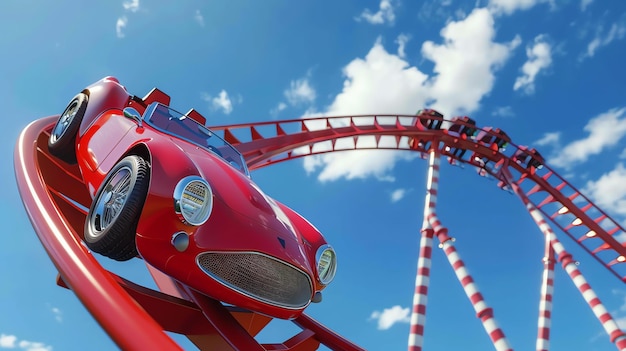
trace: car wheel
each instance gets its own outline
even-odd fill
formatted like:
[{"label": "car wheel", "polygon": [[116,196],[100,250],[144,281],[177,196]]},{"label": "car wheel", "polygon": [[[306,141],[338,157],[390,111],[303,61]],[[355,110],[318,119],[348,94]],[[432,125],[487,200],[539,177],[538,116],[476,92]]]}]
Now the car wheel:
[{"label": "car wheel", "polygon": [[74,150],[76,135],[87,107],[88,99],[87,94],[80,93],[74,97],[60,116],[52,130],[48,142],[48,148],[53,155],[70,163],[76,163],[75,148]]},{"label": "car wheel", "polygon": [[84,239],[88,248],[97,253],[118,261],[126,261],[138,255],[135,243],[136,228],[147,194],[149,183],[149,165],[142,157],[131,155],[123,159],[113,167],[106,177],[95,196],[85,222]]}]

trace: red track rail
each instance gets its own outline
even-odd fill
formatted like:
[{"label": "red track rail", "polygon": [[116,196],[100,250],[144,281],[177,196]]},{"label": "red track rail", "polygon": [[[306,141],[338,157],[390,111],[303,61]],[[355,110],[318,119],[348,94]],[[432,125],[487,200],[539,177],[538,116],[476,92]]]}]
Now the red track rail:
[{"label": "red track rail", "polygon": [[[621,280],[626,282],[626,265],[620,263],[626,261],[626,249],[622,243],[626,240],[626,232],[621,225],[547,165],[538,170],[532,167],[528,168],[514,161],[513,157],[520,147],[512,142],[504,152],[472,138],[463,138],[445,130],[432,130],[425,128],[414,115],[360,115],[355,116],[324,117],[210,127],[215,131],[220,131],[225,139],[233,144],[243,153],[250,168],[255,169],[306,156],[339,151],[377,149],[419,151],[425,159],[428,149],[410,149],[408,141],[413,137],[426,142],[431,142],[440,154],[448,157],[451,163],[471,165],[498,179],[500,188],[510,190],[511,185],[502,172],[506,168],[512,176],[512,181],[519,186],[534,205],[560,229]],[[445,121],[445,125],[470,126],[461,121]],[[459,148],[467,150],[463,156],[453,155],[453,151]],[[478,130],[489,135],[498,136],[490,128]],[[475,156],[488,162],[484,167]]]}]

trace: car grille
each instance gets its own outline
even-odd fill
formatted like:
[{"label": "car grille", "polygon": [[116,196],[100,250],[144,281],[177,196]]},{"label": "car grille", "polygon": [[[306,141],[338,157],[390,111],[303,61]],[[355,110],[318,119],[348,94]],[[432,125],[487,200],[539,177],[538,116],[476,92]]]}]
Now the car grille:
[{"label": "car grille", "polygon": [[255,299],[277,306],[295,309],[305,307],[310,301],[312,294],[312,288],[309,276],[299,269],[289,264],[263,254],[251,252],[237,252],[233,253],[213,252],[205,252],[197,256],[197,262],[200,268],[206,273],[223,284]]}]

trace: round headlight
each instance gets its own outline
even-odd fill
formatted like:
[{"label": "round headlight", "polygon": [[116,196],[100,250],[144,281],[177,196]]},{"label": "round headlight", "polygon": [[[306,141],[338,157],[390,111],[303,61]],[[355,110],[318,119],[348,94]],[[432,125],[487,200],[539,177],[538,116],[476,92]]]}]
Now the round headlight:
[{"label": "round headlight", "polygon": [[212,209],[213,201],[212,191],[208,183],[200,177],[196,176],[189,176],[182,179],[177,185],[174,192],[174,205],[175,211],[183,222],[196,226],[201,225],[207,221],[210,215]]},{"label": "round headlight", "polygon": [[326,285],[332,281],[335,275],[337,266],[337,262],[336,253],[330,245],[323,245],[317,250],[316,257],[316,267],[319,280],[323,285]]}]

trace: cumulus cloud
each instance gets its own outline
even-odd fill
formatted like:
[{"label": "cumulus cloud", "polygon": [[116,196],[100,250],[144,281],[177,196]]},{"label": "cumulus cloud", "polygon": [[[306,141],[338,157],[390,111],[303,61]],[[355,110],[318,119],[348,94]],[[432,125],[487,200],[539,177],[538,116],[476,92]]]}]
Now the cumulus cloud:
[{"label": "cumulus cloud", "polygon": [[316,90],[309,84],[308,76],[297,80],[291,80],[289,89],[284,91],[284,95],[288,102],[292,105],[298,105],[304,103],[312,103],[316,98]]},{"label": "cumulus cloud", "polygon": [[371,312],[370,320],[377,320],[378,328],[380,330],[386,330],[390,328],[397,323],[410,323],[410,310],[408,307],[404,308],[398,305],[393,306],[393,307],[385,309],[382,312],[378,311]]},{"label": "cumulus cloud", "polygon": [[[221,110],[225,114],[230,114],[233,110],[233,102],[226,91],[223,88],[218,95],[214,97],[208,94],[204,93],[202,95],[203,100],[210,103],[212,110]],[[239,96],[239,103],[242,99]]]},{"label": "cumulus cloud", "polygon": [[130,1],[126,1],[122,4],[124,9],[128,11],[135,12],[137,12],[139,9],[139,0],[132,0]]},{"label": "cumulus cloud", "polygon": [[608,147],[615,145],[626,133],[626,108],[618,109],[614,108],[593,118],[585,125],[584,130],[588,132],[588,136],[570,143],[563,147],[560,153],[549,161],[550,164],[561,167],[571,167],[571,165],[584,162],[592,155],[598,154]]},{"label": "cumulus cloud", "polygon": [[284,110],[288,107],[286,103],[283,102],[279,102],[276,107],[275,107],[270,110],[270,114],[273,116],[277,116],[278,114],[279,113]]},{"label": "cumulus cloud", "polygon": [[196,10],[194,14],[194,19],[200,26],[204,27],[205,24],[203,15],[202,14],[200,11],[201,10]]},{"label": "cumulus cloud", "polygon": [[[448,116],[469,113],[479,108],[481,99],[492,90],[495,79],[494,73],[504,64],[521,40],[517,37],[507,44],[494,42],[495,33],[493,16],[488,9],[476,9],[463,20],[450,22],[441,30],[443,44],[437,44],[431,41],[423,42],[421,55],[434,63],[434,75],[428,76],[399,56],[386,51],[379,37],[364,58],[355,58],[342,69],[345,77],[342,90],[325,110],[324,115],[346,115],[391,113],[410,114],[427,105],[439,110]],[[410,153],[377,150],[327,154],[307,157],[303,161],[308,173],[323,169],[317,178],[322,181],[343,178],[351,179],[372,176],[385,180],[394,179],[387,175],[397,161],[413,159]]]},{"label": "cumulus cloud", "polygon": [[626,17],[622,16],[622,20],[612,24],[608,32],[604,33],[602,26],[597,31],[596,35],[592,41],[588,43],[586,52],[581,55],[580,60],[583,60],[594,56],[597,50],[610,44],[614,41],[623,39],[626,35]]},{"label": "cumulus cloud", "polygon": [[583,192],[592,198],[596,204],[602,208],[622,215],[626,215],[626,169],[622,163],[619,163],[614,169],[609,172],[604,174],[598,179],[594,181],[588,181],[583,190]]},{"label": "cumulus cloud", "polygon": [[126,16],[122,16],[117,19],[116,26],[116,34],[118,38],[124,38],[125,36],[124,32],[123,31],[125,27],[126,27],[128,22],[128,18]]},{"label": "cumulus cloud", "polygon": [[519,46],[521,40],[518,36],[508,43],[500,43],[494,42],[495,32],[493,15],[486,9],[482,8],[473,11],[469,16],[462,20],[448,23],[441,31],[444,43],[439,45],[429,41],[425,42],[422,47],[422,53],[425,58],[434,62],[434,71],[436,75],[430,79],[428,86],[430,97],[435,100],[433,107],[444,111],[449,114],[454,114],[474,111],[479,108],[481,99],[492,90],[495,79],[495,71],[502,67],[509,57],[512,50]]},{"label": "cumulus cloud", "polygon": [[526,52],[528,59],[523,65],[521,69],[522,73],[515,81],[513,89],[516,91],[522,89],[525,93],[530,94],[534,93],[535,87],[534,83],[537,76],[541,71],[549,67],[552,63],[551,45],[546,40],[545,35],[540,35],[535,38],[532,46],[527,47]]},{"label": "cumulus cloud", "polygon": [[391,201],[394,203],[400,201],[406,194],[406,189],[399,188],[401,189],[399,189],[394,190],[391,194]]},{"label": "cumulus cloud", "polygon": [[554,145],[558,145],[560,140],[560,132],[551,132],[543,134],[543,137],[533,143],[539,146]]},{"label": "cumulus cloud", "polygon": [[501,117],[511,117],[515,116],[515,112],[513,110],[511,106],[500,106],[495,108],[492,112],[492,116]]},{"label": "cumulus cloud", "polygon": [[[116,34],[118,38],[125,38],[124,30],[128,23],[128,16],[119,16],[116,22]],[[136,13],[140,8],[139,0],[132,0],[128,1],[123,1],[122,5],[126,13],[129,12]]]},{"label": "cumulus cloud", "polygon": [[395,42],[398,46],[397,54],[399,57],[404,59],[406,57],[405,48],[407,43],[410,39],[410,36],[406,34],[403,33],[399,35],[395,41]]},{"label": "cumulus cloud", "polygon": [[17,337],[14,335],[12,335],[0,334],[0,347],[5,348],[14,348],[16,345]]},{"label": "cumulus cloud", "polygon": [[21,340],[18,345],[20,348],[26,351],[52,351],[52,346],[45,345],[44,343]]},{"label": "cumulus cloud", "polygon": [[304,159],[304,167],[308,174],[315,172],[319,167],[323,168],[317,177],[321,182],[332,181],[342,178],[349,180],[373,177],[381,181],[393,182],[396,179],[390,174],[397,162],[402,160],[407,161],[413,160],[416,157],[410,153],[404,152],[396,152],[385,150],[358,150],[354,151],[337,152],[320,155],[309,156]]},{"label": "cumulus cloud", "polygon": [[531,8],[540,3],[550,3],[554,8],[554,0],[489,0],[489,4],[488,6],[494,14],[503,14],[510,15],[515,12],[519,10],[527,10]]},{"label": "cumulus cloud", "polygon": [[51,310],[54,315],[56,321],[60,323],[63,319],[62,317],[62,313],[60,309],[56,307],[51,307],[53,308]]},{"label": "cumulus cloud", "polygon": [[52,351],[52,346],[45,345],[44,343],[24,340],[20,340],[14,335],[0,334],[0,348],[6,348],[10,349],[19,348],[26,351]]},{"label": "cumulus cloud", "polygon": [[386,23],[393,24],[395,20],[394,7],[391,0],[381,0],[379,5],[379,9],[376,13],[372,13],[369,9],[365,9],[359,16],[355,18],[358,21],[364,20],[371,24],[382,24]]}]

